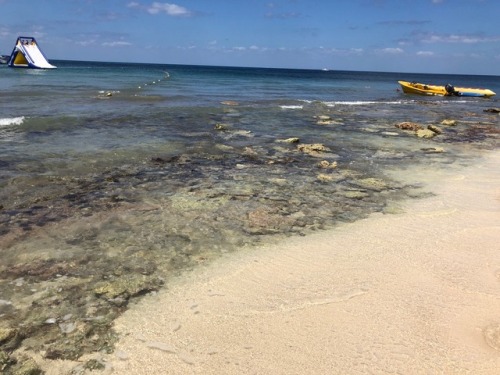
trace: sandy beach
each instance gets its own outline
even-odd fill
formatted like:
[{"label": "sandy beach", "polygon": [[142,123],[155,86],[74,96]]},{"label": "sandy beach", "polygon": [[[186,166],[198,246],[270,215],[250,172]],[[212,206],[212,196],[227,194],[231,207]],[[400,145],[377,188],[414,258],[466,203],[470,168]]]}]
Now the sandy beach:
[{"label": "sandy beach", "polygon": [[109,373],[118,374],[479,374],[498,374],[500,370],[500,188],[500,153],[496,152],[479,161],[473,168],[435,172],[436,183],[430,188],[437,196],[407,203],[402,214],[387,215],[377,214],[364,220],[305,237],[290,238],[276,245],[229,254],[207,266],[190,272],[169,284],[165,290],[142,300],[116,321],[116,330],[123,336],[114,353],[103,358]]}]

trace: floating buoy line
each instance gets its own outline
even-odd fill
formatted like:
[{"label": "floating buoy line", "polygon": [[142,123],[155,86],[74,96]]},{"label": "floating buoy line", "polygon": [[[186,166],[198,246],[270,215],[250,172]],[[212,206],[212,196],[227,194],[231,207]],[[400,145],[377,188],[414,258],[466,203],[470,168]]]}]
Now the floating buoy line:
[{"label": "floating buoy line", "polygon": [[[142,89],[148,86],[149,85],[155,85],[166,79],[170,79],[170,75],[168,71],[164,71],[163,73],[163,77],[158,79],[138,86],[137,89]],[[120,93],[120,91],[107,91],[101,90],[103,91],[99,91],[98,99],[107,99],[111,98],[114,94]],[[137,96],[137,94],[134,95]]]},{"label": "floating buoy line", "polygon": [[[170,78],[170,73],[169,75],[168,71],[167,71],[162,72],[164,73],[163,79],[161,78],[155,81],[153,81],[149,84],[156,84],[160,82],[164,79],[166,79]],[[139,84],[138,89],[142,89],[144,87],[148,86],[148,83],[144,83],[142,86],[140,85]]]}]

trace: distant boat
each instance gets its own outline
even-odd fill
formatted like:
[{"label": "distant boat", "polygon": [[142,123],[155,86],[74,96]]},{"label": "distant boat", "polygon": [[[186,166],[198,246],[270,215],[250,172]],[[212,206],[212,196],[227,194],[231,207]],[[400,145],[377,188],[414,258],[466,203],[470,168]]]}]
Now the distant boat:
[{"label": "distant boat", "polygon": [[496,95],[496,93],[488,89],[478,88],[471,88],[455,87],[449,84],[445,86],[431,85],[414,82],[398,81],[402,88],[404,93],[413,94],[436,96],[452,96],[475,97],[490,97]]},{"label": "distant boat", "polygon": [[0,64],[7,64],[10,58],[10,55],[0,55]]}]

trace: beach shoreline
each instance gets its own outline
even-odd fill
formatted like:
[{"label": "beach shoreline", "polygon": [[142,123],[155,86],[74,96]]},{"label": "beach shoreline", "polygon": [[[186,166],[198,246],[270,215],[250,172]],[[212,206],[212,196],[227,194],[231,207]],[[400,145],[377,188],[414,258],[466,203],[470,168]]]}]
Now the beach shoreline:
[{"label": "beach shoreline", "polygon": [[[499,240],[500,196],[499,151],[493,151],[465,170],[441,170],[435,175],[434,196],[405,204],[404,213],[391,215],[375,214],[366,219],[308,236],[288,238],[279,244],[228,254],[206,266],[195,269],[172,281],[165,289],[134,304],[114,324],[121,338],[114,352],[98,359],[105,364],[105,372],[120,374],[331,374],[395,373],[496,374],[500,366],[500,265]],[[59,374],[69,364],[59,361],[51,364],[46,374]]]},{"label": "beach shoreline", "polygon": [[[140,373],[155,365],[141,363],[134,351],[161,367],[165,357],[152,358],[152,350],[171,357],[164,367],[169,371],[210,373],[214,367],[230,373],[322,371],[333,367],[358,371],[352,360],[372,364],[371,354],[393,359],[392,355],[373,348],[373,335],[388,339],[358,317],[367,311],[376,317],[373,326],[384,325],[395,335],[417,325],[421,311],[432,316],[434,309],[395,288],[408,277],[386,268],[390,262],[407,267],[406,274],[421,278],[438,290],[444,286],[427,280],[429,268],[435,274],[431,281],[452,278],[452,289],[470,293],[459,281],[470,276],[455,275],[456,261],[434,263],[432,256],[449,261],[445,253],[433,251],[424,261],[413,257],[413,244],[426,240],[427,247],[416,252],[426,254],[464,224],[419,221],[402,213],[424,203],[448,181],[454,189],[465,174],[478,168],[472,179],[482,181],[483,163],[479,156],[498,148],[497,99],[410,96],[395,90],[401,73],[279,70],[248,68],[170,66],[76,62],[63,62],[53,73],[3,72],[2,78],[9,92],[0,122],[1,159],[0,220],[0,372],[43,371],[48,374],[85,374],[100,369]],[[150,322],[162,316],[154,304],[173,306],[179,301],[162,301],[174,289],[183,295],[192,284],[207,295],[192,296],[185,315],[185,304],[167,314],[158,329],[134,320],[134,314],[152,303]],[[432,203],[429,211],[442,207],[438,217],[476,211],[476,200],[484,200],[488,186],[481,185],[469,201],[455,191]],[[457,81],[469,82],[471,87],[499,87],[497,77],[457,76]],[[319,324],[318,309],[336,317],[315,329],[303,327],[310,317],[294,318],[294,314],[311,314]],[[138,335],[139,347],[115,347],[116,340]],[[479,327],[494,347],[497,333],[494,318],[491,326]],[[204,290],[214,282],[230,282],[230,289],[223,293]],[[423,74],[422,82],[448,81],[448,75]],[[405,317],[396,301],[416,307],[415,316]],[[223,280],[244,266],[253,272],[233,279]],[[275,329],[264,328],[261,338],[254,331],[262,323]],[[37,85],[18,85],[19,76],[25,81],[37,80]],[[396,313],[392,317],[376,304],[380,302]],[[470,207],[452,206],[455,199],[470,203]],[[200,329],[209,341],[203,342],[192,329]],[[384,323],[404,317],[400,327]],[[343,310],[359,314],[350,321]],[[231,337],[243,329],[248,333],[245,337]],[[401,222],[385,221],[396,214]],[[338,365],[337,353],[347,359]],[[140,335],[127,328],[137,325]],[[114,321],[130,308],[122,320]],[[404,262],[416,263],[415,270]]]}]

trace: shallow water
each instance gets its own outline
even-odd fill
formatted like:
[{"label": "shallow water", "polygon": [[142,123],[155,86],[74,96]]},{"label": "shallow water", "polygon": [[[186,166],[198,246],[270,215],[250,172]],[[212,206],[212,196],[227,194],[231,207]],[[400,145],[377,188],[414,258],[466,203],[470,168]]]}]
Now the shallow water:
[{"label": "shallow water", "polygon": [[[8,338],[1,343],[5,351],[21,346],[45,353],[45,357],[74,359],[86,352],[112,349],[111,324],[133,298],[160,289],[172,275],[216,258],[222,253],[292,235],[302,235],[365,217],[374,212],[397,213],[399,201],[431,195],[423,182],[411,176],[417,171],[430,177],[435,169],[468,166],[483,152],[498,148],[499,116],[483,110],[498,107],[498,99],[413,97],[397,92],[398,74],[142,65],[60,62],[56,71],[0,69],[2,89],[0,95],[0,234],[2,262],[0,268],[0,313]],[[486,86],[500,93],[498,77],[414,75],[423,82],[455,81],[457,85]],[[395,126],[403,120],[440,126],[441,133],[427,140]],[[454,126],[440,125],[445,118],[457,120]]]}]

